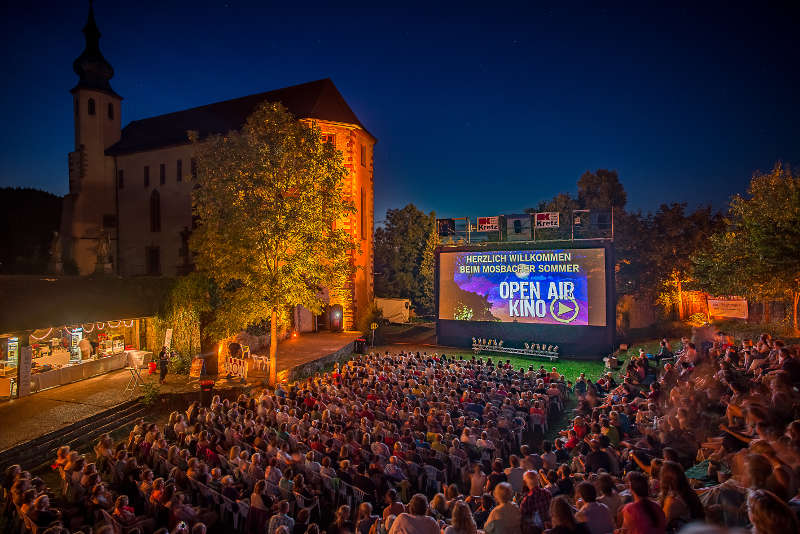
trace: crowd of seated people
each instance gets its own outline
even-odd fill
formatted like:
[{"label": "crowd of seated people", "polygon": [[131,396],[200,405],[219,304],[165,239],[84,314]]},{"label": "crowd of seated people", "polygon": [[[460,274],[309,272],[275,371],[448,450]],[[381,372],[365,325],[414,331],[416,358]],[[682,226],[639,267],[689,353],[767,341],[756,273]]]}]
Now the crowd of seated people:
[{"label": "crowd of seated people", "polygon": [[[402,534],[406,533],[457,534],[541,534],[671,533],[700,521],[710,533],[739,528],[758,534],[798,531],[800,444],[799,351],[767,336],[737,347],[721,335],[716,342],[699,350],[686,339],[677,351],[662,342],[662,358],[651,358],[643,352],[630,358],[620,376],[609,372],[594,382],[581,375],[572,385],[553,368],[515,369],[508,363],[405,352],[358,356],[332,371],[297,383],[228,400],[216,396],[208,407],[193,402],[184,413],[173,412],[165,426],[139,421],[126,440],[116,444],[106,435],[98,442],[91,462],[68,448],[59,449],[54,465],[64,484],[53,493],[16,466],[5,472],[6,516],[22,518],[19,530],[80,529],[85,525],[104,525],[116,534],[133,531],[149,534],[160,529],[182,532],[229,531],[263,534]],[[548,425],[558,420],[567,396],[577,397],[576,414],[554,440],[540,440]],[[59,506],[51,508],[48,498],[55,498]]]}]

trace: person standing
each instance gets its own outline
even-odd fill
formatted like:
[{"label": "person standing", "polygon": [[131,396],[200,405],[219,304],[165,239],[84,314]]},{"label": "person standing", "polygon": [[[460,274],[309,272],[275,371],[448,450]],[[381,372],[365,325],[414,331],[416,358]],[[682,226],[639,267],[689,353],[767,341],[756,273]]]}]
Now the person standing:
[{"label": "person standing", "polygon": [[162,384],[164,383],[168,370],[168,362],[169,360],[168,356],[167,347],[163,346],[159,354],[158,360],[160,375],[159,383]]}]

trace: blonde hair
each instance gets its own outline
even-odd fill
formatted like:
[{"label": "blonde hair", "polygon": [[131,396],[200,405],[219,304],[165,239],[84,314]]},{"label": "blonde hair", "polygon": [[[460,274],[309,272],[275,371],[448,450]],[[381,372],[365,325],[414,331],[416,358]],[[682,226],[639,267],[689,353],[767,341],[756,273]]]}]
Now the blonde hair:
[{"label": "blonde hair", "polygon": [[477,534],[477,528],[470,507],[463,501],[456,501],[453,506],[451,519],[452,527],[460,533],[471,534]]}]

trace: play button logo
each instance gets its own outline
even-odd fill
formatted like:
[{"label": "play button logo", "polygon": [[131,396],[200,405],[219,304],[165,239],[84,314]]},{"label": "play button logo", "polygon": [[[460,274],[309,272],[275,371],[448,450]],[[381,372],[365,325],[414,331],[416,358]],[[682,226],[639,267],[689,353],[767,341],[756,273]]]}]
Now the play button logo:
[{"label": "play button logo", "polygon": [[564,299],[556,299],[552,301],[551,300],[550,309],[551,316],[557,321],[563,323],[571,323],[577,316],[580,308],[574,298],[566,298]]}]

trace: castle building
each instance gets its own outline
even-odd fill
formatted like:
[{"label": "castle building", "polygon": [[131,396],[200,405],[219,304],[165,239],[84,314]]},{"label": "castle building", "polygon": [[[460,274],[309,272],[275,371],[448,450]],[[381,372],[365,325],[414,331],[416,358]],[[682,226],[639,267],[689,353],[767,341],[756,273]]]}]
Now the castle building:
[{"label": "castle building", "polygon": [[[125,276],[177,276],[192,271],[193,264],[187,241],[192,228],[192,192],[196,169],[186,131],[197,131],[201,137],[240,129],[249,115],[262,102],[281,102],[299,121],[320,127],[324,138],[342,152],[348,173],[341,193],[355,204],[356,213],[339,222],[351,235],[361,251],[354,253],[355,274],[346,286],[329,292],[329,305],[342,304],[344,329],[353,328],[361,314],[367,313],[373,297],[373,150],[376,140],[361,123],[329,78],[135,121],[121,128],[122,100],[109,83],[115,71],[99,50],[100,35],[91,6],[84,30],[86,48],[72,65],[80,80],[72,90],[76,146],[69,156],[69,192],[65,199],[61,227],[64,261],[74,261],[81,275],[103,272]],[[310,330],[307,316],[300,330]]]}]

